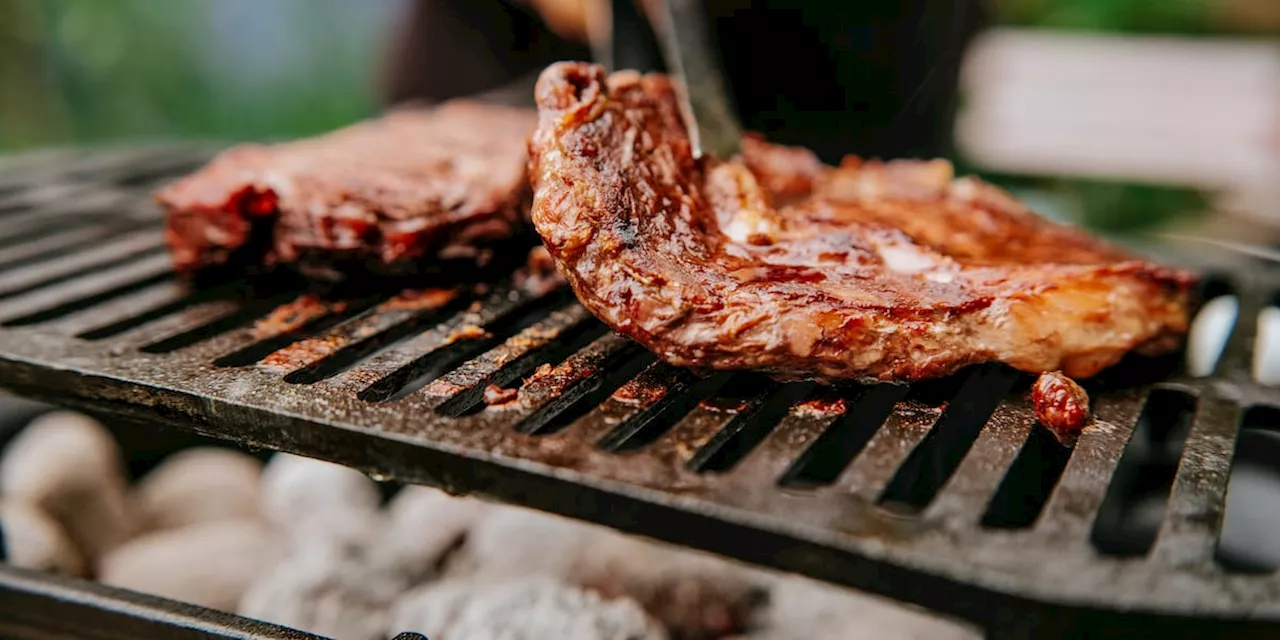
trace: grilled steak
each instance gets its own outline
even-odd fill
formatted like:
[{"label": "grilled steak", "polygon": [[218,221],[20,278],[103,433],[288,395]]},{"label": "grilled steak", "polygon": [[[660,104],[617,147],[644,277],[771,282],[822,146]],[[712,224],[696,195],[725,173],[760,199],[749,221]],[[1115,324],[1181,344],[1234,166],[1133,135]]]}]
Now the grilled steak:
[{"label": "grilled steak", "polygon": [[457,100],[435,108],[398,111],[318,137],[270,146],[244,145],[227,150],[202,169],[160,190],[155,197],[168,213],[166,236],[178,271],[190,272],[227,264],[237,267],[288,264],[326,275],[354,271],[396,273],[413,270],[426,261],[456,259],[484,261],[489,244],[509,236],[527,208],[526,143],[535,121],[531,111]]},{"label": "grilled steak", "polygon": [[668,77],[621,72],[608,77],[599,66],[562,62],[545,70],[537,87],[539,122],[531,142],[532,218],[549,251],[585,306],[612,328],[645,345],[668,363],[705,370],[757,369],[781,379],[925,379],[947,375],[967,365],[999,361],[1028,372],[1060,370],[1068,376],[1089,376],[1118,361],[1128,351],[1160,352],[1174,348],[1187,326],[1191,274],[1142,261],[1072,228],[1042,220],[999,189],[972,178],[955,179],[946,161],[868,161],[849,157],[838,167],[824,166],[806,151],[747,139],[743,156],[724,162],[694,160]]}]

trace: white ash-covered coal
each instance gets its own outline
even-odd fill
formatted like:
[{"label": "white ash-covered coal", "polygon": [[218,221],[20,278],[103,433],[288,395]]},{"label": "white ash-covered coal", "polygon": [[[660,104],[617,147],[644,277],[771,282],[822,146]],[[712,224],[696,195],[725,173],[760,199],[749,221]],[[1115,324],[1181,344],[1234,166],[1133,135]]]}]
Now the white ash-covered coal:
[{"label": "white ash-covered coal", "polygon": [[769,640],[824,638],[974,638],[971,630],[889,602],[796,577],[785,576],[544,513],[449,495],[433,489],[408,486],[384,502],[381,487],[358,471],[316,460],[278,453],[266,463],[234,450],[208,447],[185,449],[130,485],[118,447],[106,428],[79,414],[56,412],[39,417],[10,442],[0,459],[0,519],[5,557],[12,564],[96,579],[125,588],[228,611],[341,640],[381,640],[411,630],[434,640],[534,639],[635,640],[722,638]]},{"label": "white ash-covered coal", "polygon": [[589,590],[570,586],[549,577],[531,577],[501,580],[444,580],[428,584],[407,594],[396,603],[391,619],[393,628],[413,629],[431,638],[486,638],[510,640],[542,640],[548,638],[563,640],[597,640],[601,638],[615,638],[631,640],[667,640],[669,634],[633,601],[623,598],[608,600]]}]

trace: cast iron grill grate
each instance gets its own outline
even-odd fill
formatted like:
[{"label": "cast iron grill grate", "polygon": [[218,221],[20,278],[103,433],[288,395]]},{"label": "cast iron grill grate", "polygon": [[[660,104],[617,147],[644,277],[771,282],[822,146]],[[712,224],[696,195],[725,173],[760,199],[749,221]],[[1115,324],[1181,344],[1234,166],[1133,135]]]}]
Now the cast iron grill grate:
[{"label": "cast iron grill grate", "polygon": [[[204,158],[199,151],[164,148],[10,163],[0,186],[0,385],[31,396],[116,417],[174,424],[245,445],[289,451],[350,465],[381,478],[474,492],[875,592],[969,620],[996,632],[1045,636],[1136,620],[1174,634],[1250,630],[1280,622],[1280,583],[1272,574],[1234,570],[1215,560],[1235,442],[1245,413],[1278,404],[1276,393],[1252,379],[1251,362],[1258,313],[1275,294],[1261,275],[1210,278],[1206,297],[1230,293],[1239,299],[1238,320],[1211,376],[1193,377],[1173,359],[1130,363],[1090,384],[1098,420],[1069,451],[1037,425],[1024,394],[1030,380],[1001,367],[980,367],[949,380],[912,387],[882,385],[829,389],[807,384],[780,385],[750,374],[718,374],[704,379],[670,367],[600,325],[563,291],[531,292],[500,276],[481,289],[460,288],[453,297],[365,294],[334,305],[287,288],[253,288],[233,281],[192,294],[171,274],[150,189]],[[489,408],[483,392],[489,386],[522,389],[520,403]],[[1139,509],[1158,510],[1151,527],[1125,528]]]}]

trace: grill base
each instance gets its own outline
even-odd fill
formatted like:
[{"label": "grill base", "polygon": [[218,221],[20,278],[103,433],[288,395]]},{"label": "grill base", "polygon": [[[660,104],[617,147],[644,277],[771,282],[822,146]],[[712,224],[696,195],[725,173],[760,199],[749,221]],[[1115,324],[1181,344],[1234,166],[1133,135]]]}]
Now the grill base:
[{"label": "grill base", "polygon": [[[1273,632],[1280,627],[1276,578],[1226,572],[1214,560],[1236,434],[1245,408],[1276,402],[1276,394],[1248,376],[1257,314],[1272,295],[1259,277],[1222,280],[1241,300],[1239,316],[1214,376],[1196,379],[1177,372],[1139,385],[1132,369],[1107,374],[1130,385],[1092,381],[1097,421],[1070,452],[1047,444],[1022,391],[1026,380],[998,367],[977,368],[953,380],[906,390],[885,385],[830,390],[725,373],[703,380],[664,365],[601,326],[563,294],[532,295],[499,280],[487,293],[462,292],[458,303],[430,309],[374,300],[342,310],[322,309],[296,323],[267,330],[253,322],[297,296],[287,291],[244,299],[244,289],[193,296],[173,280],[156,230],[160,218],[144,194],[180,154],[173,150],[111,161],[110,154],[63,165],[15,186],[1,186],[0,239],[0,386],[73,408],[140,422],[170,424],[241,444],[317,457],[357,468],[375,477],[488,496],[889,596],[982,625],[996,635],[1048,637],[1136,625],[1175,637]],[[1183,441],[1165,478],[1169,499],[1149,549],[1104,553],[1097,533],[1125,492],[1124,474],[1151,462],[1149,447],[1130,445],[1130,434],[1176,432],[1152,441]],[[485,408],[479,398],[485,385],[518,386],[544,363],[554,369],[522,385],[527,405]],[[485,327],[488,337],[457,339],[460,327]],[[1188,410],[1152,411],[1176,397]],[[44,243],[47,253],[31,255],[31,243]]]}]

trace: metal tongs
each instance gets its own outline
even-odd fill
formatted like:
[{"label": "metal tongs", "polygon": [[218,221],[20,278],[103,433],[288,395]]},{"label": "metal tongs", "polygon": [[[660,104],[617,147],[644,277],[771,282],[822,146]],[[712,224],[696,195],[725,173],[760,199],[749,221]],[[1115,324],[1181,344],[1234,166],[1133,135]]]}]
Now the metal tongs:
[{"label": "metal tongs", "polygon": [[677,81],[678,92],[695,157],[707,154],[724,160],[739,153],[742,131],[729,98],[717,54],[710,46],[706,26],[697,0],[660,0],[661,9],[656,30],[636,6],[636,0],[599,0],[588,4],[594,11],[589,27],[593,57],[610,71],[624,69],[655,71],[658,56],[665,60],[665,68]]}]

